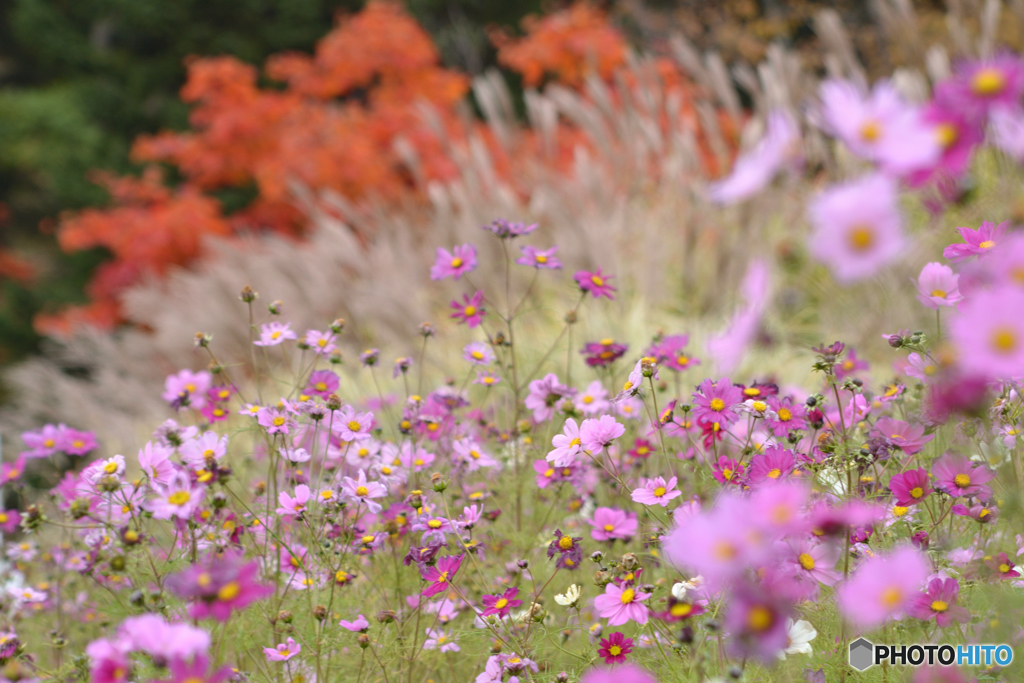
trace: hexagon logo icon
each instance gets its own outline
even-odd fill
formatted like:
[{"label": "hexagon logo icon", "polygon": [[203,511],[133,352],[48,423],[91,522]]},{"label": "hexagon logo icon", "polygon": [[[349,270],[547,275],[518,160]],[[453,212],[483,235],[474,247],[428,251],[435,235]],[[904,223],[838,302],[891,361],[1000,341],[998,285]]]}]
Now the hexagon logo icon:
[{"label": "hexagon logo icon", "polygon": [[851,667],[861,672],[873,666],[874,662],[874,645],[869,641],[864,638],[859,638],[849,644],[849,663]]}]

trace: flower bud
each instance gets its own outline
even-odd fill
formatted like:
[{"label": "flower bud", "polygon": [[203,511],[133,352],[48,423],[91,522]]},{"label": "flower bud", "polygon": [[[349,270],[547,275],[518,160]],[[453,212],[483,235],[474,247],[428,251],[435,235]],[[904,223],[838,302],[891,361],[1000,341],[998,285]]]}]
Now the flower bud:
[{"label": "flower bud", "polygon": [[200,332],[196,332],[194,337],[194,341],[195,347],[200,348],[207,348],[212,340],[212,335],[206,333]]},{"label": "flower bud", "polygon": [[273,315],[280,315],[283,307],[283,302],[279,300],[275,300],[268,305],[269,312]]},{"label": "flower bud", "polygon": [[293,618],[292,612],[288,610],[279,611],[277,619],[289,625],[292,622]]},{"label": "flower bud", "polygon": [[366,649],[370,644],[370,639],[368,635],[364,633],[362,633],[357,636],[357,642],[362,649]]},{"label": "flower bud", "polygon": [[380,624],[386,624],[391,623],[395,621],[396,613],[392,610],[381,610],[376,614],[376,618]]},{"label": "flower bud", "polygon": [[639,558],[633,553],[626,553],[621,557],[620,564],[623,569],[628,572],[632,572],[640,566]]},{"label": "flower bud", "polygon": [[258,297],[258,293],[253,290],[250,285],[246,285],[242,290],[240,294],[240,300],[248,304],[254,302]]},{"label": "flower bud", "polygon": [[328,410],[335,411],[340,410],[342,403],[339,397],[335,394],[331,394],[326,398],[325,404]]},{"label": "flower bud", "polygon": [[335,334],[341,334],[345,327],[346,321],[342,318],[338,318],[333,321],[329,326],[330,331]]},{"label": "flower bud", "polygon": [[328,612],[326,606],[319,604],[314,607],[313,614],[317,620],[322,622],[327,616]]},{"label": "flower bud", "polygon": [[433,325],[429,322],[424,322],[419,325],[419,334],[424,337],[428,338],[432,336],[437,332]]},{"label": "flower bud", "polygon": [[612,578],[609,572],[602,570],[598,570],[594,575],[594,584],[600,587],[603,587],[610,583],[611,583]]}]

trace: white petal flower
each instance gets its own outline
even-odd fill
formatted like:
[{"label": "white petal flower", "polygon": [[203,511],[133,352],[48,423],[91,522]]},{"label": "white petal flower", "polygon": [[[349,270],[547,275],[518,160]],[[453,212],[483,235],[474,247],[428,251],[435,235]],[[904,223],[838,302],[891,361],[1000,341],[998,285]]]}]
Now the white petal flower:
[{"label": "white petal flower", "polygon": [[787,621],[787,627],[788,643],[786,648],[778,654],[779,659],[786,660],[786,656],[792,654],[812,654],[812,649],[810,642],[818,636],[816,629],[808,621],[804,620],[794,621],[791,617]]},{"label": "white petal flower", "polygon": [[581,595],[581,587],[575,584],[573,584],[567,589],[565,594],[559,594],[555,596],[555,601],[560,605],[567,607],[574,607],[579,600]]}]

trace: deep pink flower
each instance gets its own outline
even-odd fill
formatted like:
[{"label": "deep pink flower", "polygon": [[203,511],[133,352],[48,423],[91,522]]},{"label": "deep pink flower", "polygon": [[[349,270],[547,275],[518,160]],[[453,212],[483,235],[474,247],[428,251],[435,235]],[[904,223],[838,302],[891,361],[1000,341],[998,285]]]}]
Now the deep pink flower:
[{"label": "deep pink flower", "polygon": [[925,591],[914,595],[909,601],[906,607],[907,613],[912,617],[919,619],[928,620],[934,618],[938,626],[943,628],[955,623],[962,623],[968,621],[970,617],[969,612],[963,607],[956,604],[959,592],[959,584],[956,579],[935,577],[930,580]]},{"label": "deep pink flower", "polygon": [[627,512],[616,508],[600,507],[594,511],[594,517],[585,521],[593,527],[591,532],[592,538],[598,541],[605,541],[617,539],[627,539],[636,535],[638,528],[637,513]]},{"label": "deep pink flower", "polygon": [[596,271],[578,271],[574,274],[574,278],[582,291],[588,292],[595,298],[605,297],[611,300],[614,299],[613,293],[617,290],[608,283],[614,276],[604,274],[599,267]]},{"label": "deep pink flower", "polygon": [[260,568],[257,561],[242,564],[241,555],[226,553],[222,556],[210,554],[203,561],[167,578],[165,584],[172,593],[192,603],[190,614],[193,618],[200,619],[210,617],[222,622],[227,620],[233,611],[241,610],[253,602],[267,597],[274,592],[272,587],[258,583],[257,576]]},{"label": "deep pink flower", "polygon": [[439,558],[434,567],[427,567],[422,570],[422,579],[430,584],[420,594],[423,598],[431,597],[448,589],[449,584],[454,578],[458,572],[465,555],[460,555],[456,557],[450,556]]},{"label": "deep pink flower", "polygon": [[837,598],[840,609],[844,616],[860,628],[869,629],[879,625],[889,618],[906,609],[931,571],[931,565],[926,555],[916,549],[904,547],[895,550],[887,555],[878,555],[867,559],[837,591]]},{"label": "deep pink flower", "polygon": [[145,506],[152,514],[155,519],[165,520],[174,517],[185,520],[189,519],[204,498],[205,490],[199,486],[194,487],[185,473],[178,471],[168,483],[164,484],[151,479],[150,487],[157,497],[148,500]]},{"label": "deep pink flower", "polygon": [[626,656],[632,652],[633,640],[625,637],[623,633],[619,632],[614,632],[606,639],[601,639],[598,653],[604,660],[606,664],[618,664],[626,661]]},{"label": "deep pink flower", "polygon": [[905,247],[896,187],[893,181],[880,174],[874,174],[857,180],[833,186],[819,194],[809,207],[809,216],[815,230],[809,245],[812,255],[830,268],[838,281],[848,283],[872,276],[881,268],[900,257]]},{"label": "deep pink flower", "polygon": [[694,407],[693,412],[694,419],[699,423],[705,423],[715,426],[715,431],[721,430],[736,422],[740,416],[736,409],[744,400],[742,390],[732,384],[728,378],[724,378],[716,382],[709,379],[704,380],[698,387],[698,392],[693,394],[692,401]]},{"label": "deep pink flower", "polygon": [[48,424],[37,432],[24,432],[21,436],[28,449],[20,454],[28,458],[45,458],[62,451],[65,439],[65,427]]},{"label": "deep pink flower", "polygon": [[557,245],[546,250],[540,250],[534,247],[527,245],[520,247],[523,255],[516,260],[516,264],[532,267],[539,269],[558,269],[562,268],[562,264],[555,255],[558,249]]},{"label": "deep pink flower", "polygon": [[929,308],[934,309],[941,307],[953,307],[963,299],[958,287],[959,275],[953,273],[952,269],[940,263],[932,262],[924,266],[916,282],[919,301]]},{"label": "deep pink flower", "polygon": [[787,448],[776,446],[769,446],[764,453],[756,454],[751,457],[747,474],[747,481],[751,484],[758,484],[764,482],[769,484],[789,476],[795,467],[795,457],[793,452]]},{"label": "deep pink flower", "polygon": [[617,343],[612,338],[608,338],[595,342],[590,342],[586,343],[580,353],[584,355],[586,364],[592,367],[602,367],[609,364],[622,357],[628,349],[628,345]]},{"label": "deep pink flower", "polygon": [[920,503],[931,493],[932,489],[927,471],[923,468],[911,469],[893,476],[890,480],[889,487],[898,506],[906,507]]},{"label": "deep pink flower", "polygon": [[916,454],[929,442],[933,439],[934,435],[924,435],[925,428],[920,425],[914,425],[888,417],[881,417],[876,422],[871,432],[872,436],[879,436],[889,441],[908,455]]},{"label": "deep pink flower", "polygon": [[522,605],[524,601],[516,599],[518,592],[518,588],[512,587],[507,589],[501,595],[487,595],[483,596],[482,600],[485,610],[479,614],[484,617],[494,615],[503,618],[508,615],[511,609]]},{"label": "deep pink flower", "polygon": [[0,529],[7,534],[12,534],[19,528],[21,521],[21,516],[18,510],[14,509],[8,510],[0,509]]},{"label": "deep pink flower", "polygon": [[807,429],[807,407],[801,403],[795,403],[791,397],[769,396],[766,401],[770,410],[765,419],[765,425],[772,430],[773,435],[780,438],[785,437],[792,431],[796,430]]},{"label": "deep pink flower", "polygon": [[656,679],[642,668],[627,663],[613,668],[592,668],[586,671],[580,680],[580,683],[657,683]]},{"label": "deep pink flower", "polygon": [[985,220],[976,230],[965,227],[958,227],[957,230],[964,240],[964,244],[951,244],[944,249],[943,256],[955,263],[975,255],[984,255],[993,249],[1003,238],[1009,226],[1009,221],[1005,221],[997,225]]},{"label": "deep pink flower", "polygon": [[1003,53],[978,60],[964,60],[957,65],[953,77],[936,87],[936,99],[951,109],[962,111],[966,115],[976,119],[983,116],[994,106],[1010,106],[1018,103],[1024,90],[1024,64],[1018,56],[1011,53]]},{"label": "deep pink flower", "polygon": [[484,316],[486,315],[486,310],[483,304],[484,297],[482,291],[477,291],[471,296],[464,294],[462,296],[462,304],[457,300],[451,301],[450,306],[454,311],[450,317],[466,324],[471,329],[480,325]]},{"label": "deep pink flower", "polygon": [[649,609],[643,604],[651,595],[625,584],[619,585],[610,582],[605,588],[605,593],[596,597],[593,602],[599,617],[607,619],[608,626],[619,626],[631,621],[643,625],[647,623],[649,615]]},{"label": "deep pink flower", "polygon": [[311,373],[306,387],[305,392],[325,399],[332,394],[337,393],[339,386],[339,379],[337,375],[329,370],[318,370]]},{"label": "deep pink flower", "polygon": [[700,360],[684,352],[689,340],[688,335],[682,334],[680,335],[669,335],[652,344],[648,350],[646,355],[656,359],[659,364],[679,372],[684,371],[693,366],[700,364]]},{"label": "deep pink flower", "polygon": [[98,447],[98,443],[94,433],[89,431],[82,431],[70,428],[64,429],[64,443],[63,450],[67,455],[74,456],[82,456],[87,454],[94,450]]},{"label": "deep pink flower", "polygon": [[992,495],[991,489],[985,484],[995,478],[995,472],[984,465],[979,463],[973,463],[964,456],[948,453],[937,460],[932,467],[936,488],[953,497],[974,496],[986,501]]},{"label": "deep pink flower", "polygon": [[958,351],[958,361],[966,372],[979,374],[995,379],[1009,379],[1024,376],[1024,318],[1018,314],[1024,307],[1024,290],[1005,285],[994,289],[975,292],[960,307],[959,312],[952,320],[950,333]]},{"label": "deep pink flower", "polygon": [[451,252],[439,247],[436,251],[436,259],[429,274],[432,280],[438,280],[450,277],[457,280],[464,274],[472,271],[477,266],[477,256],[475,246],[471,244],[456,245]]},{"label": "deep pink flower", "polygon": [[725,455],[720,455],[713,468],[713,475],[716,480],[723,484],[727,484],[740,485],[744,480],[745,468],[743,464]]},{"label": "deep pink flower", "polygon": [[175,659],[170,662],[169,668],[170,678],[156,683],[220,683],[228,679],[232,673],[230,667],[224,666],[212,672],[207,671],[210,663],[205,655],[198,655],[192,660]]}]

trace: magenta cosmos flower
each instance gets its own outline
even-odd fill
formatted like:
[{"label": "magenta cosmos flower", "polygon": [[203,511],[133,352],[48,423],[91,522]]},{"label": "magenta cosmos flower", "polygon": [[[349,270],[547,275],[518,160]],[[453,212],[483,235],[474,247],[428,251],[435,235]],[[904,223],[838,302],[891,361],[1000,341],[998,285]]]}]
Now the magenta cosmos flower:
[{"label": "magenta cosmos flower", "polygon": [[192,660],[175,659],[171,661],[169,667],[170,679],[157,681],[157,683],[220,683],[230,678],[232,674],[231,667],[225,666],[212,672],[208,671],[210,663],[206,655],[198,655]]},{"label": "magenta cosmos flower", "polygon": [[453,580],[460,568],[464,555],[455,556],[448,556],[438,559],[435,566],[425,568],[422,573],[422,579],[430,584],[421,593],[421,597],[431,597],[448,589],[449,583]]},{"label": "magenta cosmos flower", "polygon": [[991,496],[991,489],[985,484],[995,477],[995,472],[984,465],[979,463],[973,463],[964,456],[947,453],[937,460],[932,467],[932,473],[935,478],[935,487],[953,497],[974,496],[986,500]]},{"label": "magenta cosmos flower", "polygon": [[454,247],[451,252],[439,247],[436,251],[436,259],[429,274],[432,280],[439,280],[449,277],[457,280],[464,274],[474,270],[477,264],[477,256],[475,247],[471,244],[462,244]]},{"label": "magenta cosmos flower", "polygon": [[956,579],[936,577],[930,580],[925,591],[914,595],[907,604],[906,611],[912,617],[924,620],[935,619],[938,626],[944,628],[954,623],[962,623],[968,621],[970,617],[969,612],[963,607],[956,604],[960,587]]},{"label": "magenta cosmos flower", "polygon": [[1004,237],[1009,225],[1009,221],[1005,221],[997,225],[985,220],[976,230],[965,227],[958,227],[957,230],[965,242],[961,244],[952,244],[946,247],[943,252],[943,257],[955,263],[976,255],[981,256],[992,250]]},{"label": "magenta cosmos flower", "polygon": [[193,372],[186,369],[167,377],[165,381],[165,391],[162,395],[162,399],[175,406],[180,405],[182,401],[187,400],[190,407],[200,410],[206,405],[206,394],[212,383],[212,377],[208,371]]},{"label": "magenta cosmos flower", "polygon": [[592,367],[602,367],[609,364],[622,357],[628,349],[628,345],[616,343],[612,338],[608,338],[595,342],[590,342],[586,343],[580,353],[584,355],[586,364]]},{"label": "magenta cosmos flower", "polygon": [[631,494],[632,500],[641,504],[650,506],[657,505],[666,507],[671,500],[682,495],[682,492],[676,489],[677,477],[671,477],[667,482],[662,476],[653,479],[649,479],[642,488],[634,489]]},{"label": "magenta cosmos flower", "polygon": [[956,306],[963,298],[959,290],[959,275],[955,274],[950,267],[933,261],[924,266],[916,282],[919,301],[929,308],[934,309]]},{"label": "magenta cosmos flower", "polygon": [[961,305],[958,315],[952,320],[950,333],[958,352],[958,361],[965,371],[996,379],[1008,379],[1024,376],[1024,318],[1019,314],[1024,308],[1024,291],[1015,287],[1003,286],[995,289],[976,292]]},{"label": "magenta cosmos flower", "polygon": [[233,611],[240,610],[255,601],[264,599],[273,593],[273,588],[256,582],[259,567],[256,561],[243,564],[241,556],[229,553],[222,556],[210,555],[200,564],[192,565],[183,571],[168,577],[165,584],[172,593],[192,603],[190,614],[195,619],[211,617],[219,621],[226,621]]},{"label": "magenta cosmos flower", "polygon": [[688,335],[681,334],[667,336],[652,344],[648,350],[647,355],[655,358],[659,364],[679,372],[684,371],[693,366],[700,364],[700,360],[686,353],[685,349],[689,340]]},{"label": "magenta cosmos flower", "polygon": [[730,204],[745,200],[763,189],[785,165],[796,159],[799,153],[799,129],[794,120],[784,111],[777,110],[770,113],[767,118],[765,135],[754,148],[738,157],[729,176],[711,185],[708,190],[712,201],[722,204]]},{"label": "magenta cosmos flower", "polygon": [[289,637],[285,643],[282,643],[273,648],[263,648],[267,661],[274,661],[278,662],[290,660],[301,652],[301,645],[295,642],[294,639]]},{"label": "magenta cosmos flower", "polygon": [[796,463],[794,454],[791,450],[777,446],[769,446],[764,453],[755,454],[750,461],[747,475],[749,484],[771,483],[787,477],[793,472]]},{"label": "magenta cosmos flower", "polygon": [[914,469],[897,474],[890,479],[889,487],[895,499],[898,506],[905,507],[918,504],[932,492],[928,474],[924,468]]},{"label": "magenta cosmos flower", "polygon": [[482,602],[485,608],[481,615],[484,617],[494,615],[503,618],[508,615],[511,609],[522,605],[523,601],[516,599],[518,592],[518,588],[512,587],[504,591],[504,593],[499,595],[483,595]]},{"label": "magenta cosmos flower", "polygon": [[574,278],[582,291],[588,292],[596,298],[606,297],[610,300],[614,299],[613,293],[617,290],[608,283],[614,276],[604,274],[599,267],[596,271],[578,271],[574,274]]},{"label": "magenta cosmos flower", "polygon": [[450,317],[464,323],[471,329],[480,325],[484,316],[486,315],[486,310],[483,304],[484,297],[482,291],[477,291],[471,296],[463,294],[461,303],[457,300],[451,301],[450,306],[454,311]]},{"label": "magenta cosmos flower", "polygon": [[657,683],[656,679],[645,670],[629,663],[611,668],[593,668],[588,670],[580,680],[580,683]]},{"label": "magenta cosmos flower", "polygon": [[616,632],[611,634],[608,638],[600,640],[600,646],[598,653],[604,660],[606,664],[618,664],[626,661],[626,656],[632,652],[633,640],[625,637],[623,633]]},{"label": "magenta cosmos flower", "polygon": [[809,244],[812,255],[830,268],[837,280],[846,283],[870,277],[885,265],[897,259],[905,249],[895,183],[879,173],[858,180],[834,186],[822,192],[809,206],[809,218],[815,229]]},{"label": "magenta cosmos flower", "polygon": [[600,507],[595,510],[593,518],[585,521],[593,527],[591,532],[592,538],[598,541],[605,541],[617,539],[627,539],[636,535],[638,528],[637,513],[627,512],[616,508]]},{"label": "magenta cosmos flower", "polygon": [[375,514],[381,511],[382,507],[373,500],[387,495],[387,489],[380,482],[368,482],[365,469],[360,469],[356,479],[347,476],[343,478],[342,489],[342,494],[347,499],[366,506],[370,512]]},{"label": "magenta cosmos flower", "polygon": [[879,436],[887,440],[908,455],[916,454],[929,442],[933,439],[934,435],[924,435],[925,428],[920,425],[914,425],[889,417],[882,417],[877,420],[871,432],[872,436]]},{"label": "magenta cosmos flower", "polygon": [[145,506],[152,514],[155,519],[165,520],[174,517],[181,519],[188,519],[204,499],[205,491],[200,485],[193,488],[187,473],[178,471],[169,482],[163,484],[155,480],[150,480],[150,486],[156,497],[148,500]]},{"label": "magenta cosmos flower", "polygon": [[541,250],[525,244],[521,249],[523,255],[516,260],[516,264],[541,269],[558,269],[562,268],[562,264],[555,255],[558,249],[557,245],[546,250]]},{"label": "magenta cosmos flower", "polygon": [[1005,53],[978,60],[966,60],[957,65],[953,78],[940,84],[937,88],[936,98],[951,108],[955,108],[974,118],[985,115],[993,106],[1012,106],[1018,103],[1024,90],[1024,64],[1019,57],[1010,53]]},{"label": "magenta cosmos flower", "polygon": [[891,617],[905,610],[919,590],[931,570],[930,562],[924,554],[912,548],[904,547],[882,556],[868,558],[837,591],[838,604],[843,615],[861,629],[869,629],[879,625]]},{"label": "magenta cosmos flower", "polygon": [[338,392],[339,380],[336,374],[328,370],[317,370],[311,374],[304,392],[326,399],[331,394]]},{"label": "magenta cosmos flower", "polygon": [[642,603],[648,599],[651,594],[642,592],[625,584],[620,586],[610,582],[605,588],[605,593],[596,597],[593,602],[599,617],[607,619],[608,626],[617,626],[633,621],[641,625],[647,624],[650,610]]},{"label": "magenta cosmos flower", "polygon": [[553,373],[549,373],[542,378],[529,382],[529,393],[524,402],[525,407],[532,411],[534,421],[539,423],[551,418],[557,410],[559,402],[565,398],[571,398],[576,394],[576,390],[560,383],[558,376]]},{"label": "magenta cosmos flower", "polygon": [[727,377],[716,382],[706,378],[699,386],[697,393],[693,394],[694,417],[697,422],[711,424],[716,426],[716,431],[732,424],[738,420],[740,416],[736,409],[744,400],[742,389],[733,385]]}]

